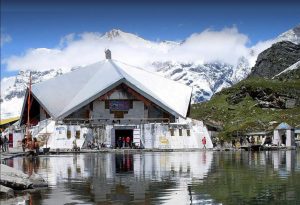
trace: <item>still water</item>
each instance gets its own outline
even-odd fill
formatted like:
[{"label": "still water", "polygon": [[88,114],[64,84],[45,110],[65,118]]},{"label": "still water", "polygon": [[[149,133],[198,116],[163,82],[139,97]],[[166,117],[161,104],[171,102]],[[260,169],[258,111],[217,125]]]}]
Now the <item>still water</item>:
[{"label": "still water", "polygon": [[48,205],[73,204],[300,204],[300,151],[240,152],[223,152],[203,151],[201,152],[181,152],[125,153],[120,154],[110,153],[97,153],[41,156],[37,159],[15,158],[6,161],[7,165],[17,168],[30,175],[36,173],[42,176],[49,184],[48,188],[21,195],[17,198],[3,203],[12,204]]}]

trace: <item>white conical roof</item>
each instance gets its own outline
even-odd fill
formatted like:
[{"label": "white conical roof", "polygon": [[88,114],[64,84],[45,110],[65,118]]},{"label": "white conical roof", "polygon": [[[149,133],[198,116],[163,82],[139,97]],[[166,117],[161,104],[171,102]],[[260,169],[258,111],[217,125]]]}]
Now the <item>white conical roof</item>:
[{"label": "white conical roof", "polygon": [[290,125],[285,122],[283,122],[279,124],[275,129],[280,130],[288,130],[293,129]]},{"label": "white conical roof", "polygon": [[192,92],[192,88],[185,85],[133,66],[128,65],[115,60],[110,60],[109,59],[87,66],[49,80],[36,84],[32,85],[32,93],[39,102],[54,119],[62,119],[76,110],[94,100],[98,97],[104,94],[118,85],[124,83],[150,100],[175,116],[187,117],[186,116]]}]

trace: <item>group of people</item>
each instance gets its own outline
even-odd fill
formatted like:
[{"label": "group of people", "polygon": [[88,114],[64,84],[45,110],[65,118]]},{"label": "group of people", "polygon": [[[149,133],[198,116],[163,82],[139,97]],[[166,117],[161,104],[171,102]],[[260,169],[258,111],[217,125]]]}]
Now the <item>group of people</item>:
[{"label": "group of people", "polygon": [[117,141],[117,147],[120,148],[124,148],[124,147],[128,148],[132,148],[132,142],[130,136],[126,136],[128,137],[119,137]]},{"label": "group of people", "polygon": [[29,152],[36,155],[39,155],[39,150],[40,148],[39,143],[35,137],[34,137],[32,141],[31,137],[27,138],[28,137],[24,137],[22,141],[22,148],[24,153],[27,150],[25,149],[29,149]]},{"label": "group of people", "polygon": [[7,137],[7,136],[2,137],[4,138],[0,137],[0,151],[4,152],[8,152],[9,150],[9,141]]},{"label": "group of people", "polygon": [[221,136],[220,138],[214,137],[216,138],[212,138],[213,147],[217,147],[219,145],[222,149],[225,146],[229,147],[236,148],[239,146],[243,146],[246,143],[245,140],[246,139],[248,143],[252,143],[253,145],[254,141],[254,138],[243,138],[245,137],[232,138],[230,142],[229,140],[225,141]]},{"label": "group of people", "polygon": [[90,149],[98,149],[99,151],[99,147],[98,143],[91,141],[90,140],[87,144],[87,148]]}]

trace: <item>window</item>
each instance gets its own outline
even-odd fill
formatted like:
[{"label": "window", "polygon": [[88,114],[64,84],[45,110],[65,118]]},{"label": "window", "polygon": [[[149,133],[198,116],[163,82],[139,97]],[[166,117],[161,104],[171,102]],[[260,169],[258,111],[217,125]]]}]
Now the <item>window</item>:
[{"label": "window", "polygon": [[71,137],[71,130],[67,130],[67,139],[70,139]]},{"label": "window", "polygon": [[76,130],[76,138],[79,139],[80,137],[80,130]]},{"label": "window", "polygon": [[133,109],[133,101],[131,99],[129,102],[129,108],[132,109]]},{"label": "window", "polygon": [[190,134],[190,130],[188,129],[185,131],[187,132],[187,136],[192,136]]},{"label": "window", "polygon": [[179,136],[182,136],[182,129],[179,129]]},{"label": "window", "polygon": [[170,129],[170,132],[171,136],[174,136],[174,129]]},{"label": "window", "polygon": [[105,109],[109,109],[109,101],[107,99],[105,102]]},{"label": "window", "polygon": [[112,112],[114,113],[114,118],[124,118],[124,112],[120,111],[116,111]]}]

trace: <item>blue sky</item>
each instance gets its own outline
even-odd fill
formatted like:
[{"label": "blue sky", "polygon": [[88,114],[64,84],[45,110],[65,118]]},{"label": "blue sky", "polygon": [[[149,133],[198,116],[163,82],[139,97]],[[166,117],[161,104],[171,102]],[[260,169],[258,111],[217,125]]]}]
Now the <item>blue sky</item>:
[{"label": "blue sky", "polygon": [[[1,0],[1,38],[8,36],[7,40],[1,47],[1,61],[14,55],[19,56],[23,55],[28,49],[35,48],[52,48],[58,45],[61,38],[70,33],[97,32],[103,33],[114,28],[118,28],[127,32],[135,33],[146,39],[153,40],[184,40],[193,33],[199,33],[208,28],[216,30],[220,30],[226,27],[230,27],[235,26],[239,32],[248,36],[250,40],[249,46],[253,45],[259,41],[263,41],[275,37],[279,34],[299,24],[300,22],[300,3],[296,1],[264,1],[263,3],[259,1],[223,1],[219,0],[201,1],[172,1],[168,2],[160,1],[149,1],[145,2],[141,1],[97,1],[87,0],[83,1],[51,0],[38,1],[30,0]],[[7,76],[15,75],[16,71],[7,71],[7,66],[1,62],[1,78]]]}]

